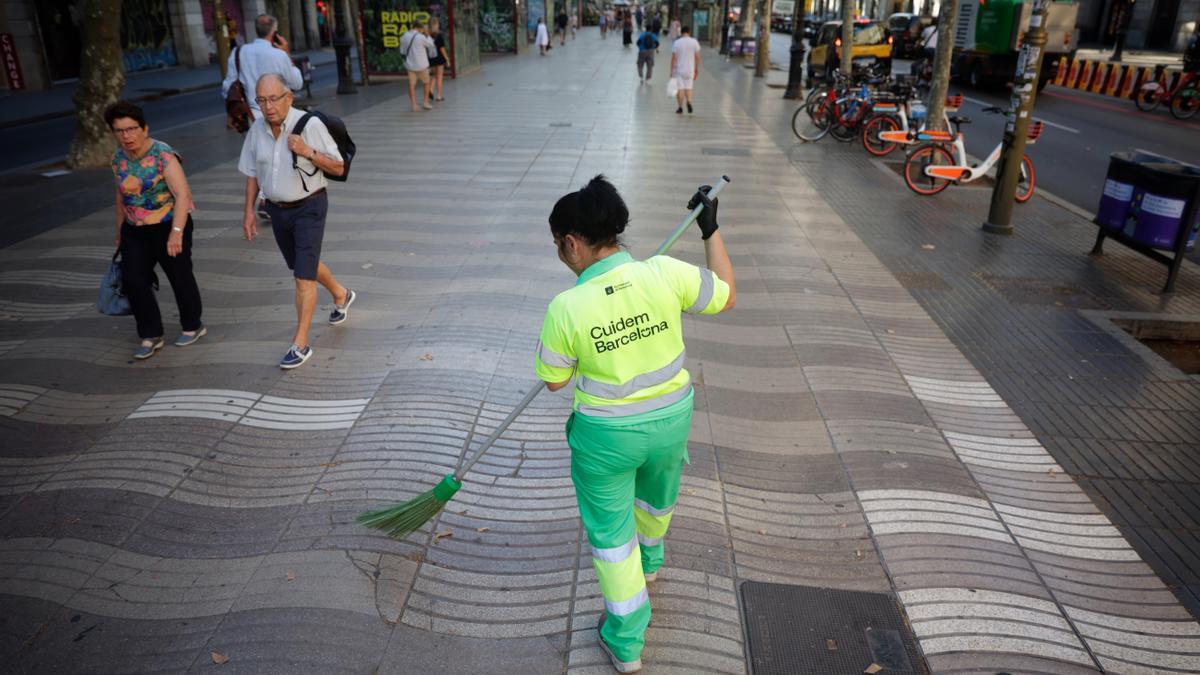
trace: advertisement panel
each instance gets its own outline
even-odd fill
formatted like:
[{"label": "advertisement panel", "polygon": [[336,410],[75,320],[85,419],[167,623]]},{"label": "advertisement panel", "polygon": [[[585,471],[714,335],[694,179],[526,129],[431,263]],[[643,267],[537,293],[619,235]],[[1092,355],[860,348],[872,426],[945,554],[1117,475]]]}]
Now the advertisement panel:
[{"label": "advertisement panel", "polygon": [[447,51],[452,60],[447,66],[447,75],[453,76],[454,70],[454,52],[451,25],[451,13],[448,3],[437,0],[361,0],[361,14],[364,46],[369,75],[389,75],[405,73],[404,58],[401,48],[401,38],[417,22],[424,22],[427,26],[431,18],[437,17],[440,21]]}]

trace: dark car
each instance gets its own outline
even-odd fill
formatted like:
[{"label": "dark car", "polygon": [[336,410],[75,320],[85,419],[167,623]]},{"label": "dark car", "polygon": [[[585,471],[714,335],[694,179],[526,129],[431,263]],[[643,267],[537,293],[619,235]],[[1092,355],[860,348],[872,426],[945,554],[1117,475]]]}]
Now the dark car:
[{"label": "dark car", "polygon": [[924,54],[921,45],[921,34],[925,27],[933,24],[933,18],[909,13],[894,13],[887,20],[888,32],[892,38],[893,58],[906,59],[918,58]]}]

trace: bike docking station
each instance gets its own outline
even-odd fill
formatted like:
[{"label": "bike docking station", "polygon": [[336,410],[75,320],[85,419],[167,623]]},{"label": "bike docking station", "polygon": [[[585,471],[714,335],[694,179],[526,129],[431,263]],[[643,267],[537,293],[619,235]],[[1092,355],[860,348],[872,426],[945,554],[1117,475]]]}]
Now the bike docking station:
[{"label": "bike docking station", "polygon": [[[1090,256],[1102,256],[1104,239],[1112,239],[1168,267],[1167,281],[1162,291],[1164,295],[1173,293],[1179,269],[1187,252],[1194,248],[1200,223],[1200,167],[1144,151],[1113,152],[1097,211],[1093,221],[1100,228]],[[1173,256],[1166,255],[1164,251],[1173,252]]]}]

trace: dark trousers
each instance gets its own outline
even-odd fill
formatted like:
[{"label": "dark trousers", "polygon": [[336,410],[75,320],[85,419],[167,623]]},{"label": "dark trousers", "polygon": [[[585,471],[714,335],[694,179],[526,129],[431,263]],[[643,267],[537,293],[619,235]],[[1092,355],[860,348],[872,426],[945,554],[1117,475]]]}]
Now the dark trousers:
[{"label": "dark trousers", "polygon": [[643,68],[645,68],[644,80],[650,80],[653,71],[655,50],[639,50],[637,61],[637,67],[639,78],[643,78]]},{"label": "dark trousers", "polygon": [[163,323],[153,287],[155,265],[160,266],[174,293],[180,315],[182,331],[194,331],[200,329],[202,305],[199,289],[193,271],[191,257],[193,224],[190,215],[184,230],[182,251],[174,257],[167,255],[167,243],[171,230],[171,223],[137,226],[125,221],[121,231],[121,264],[124,289],[136,320],[138,334],[141,339],[153,339],[164,335]]}]

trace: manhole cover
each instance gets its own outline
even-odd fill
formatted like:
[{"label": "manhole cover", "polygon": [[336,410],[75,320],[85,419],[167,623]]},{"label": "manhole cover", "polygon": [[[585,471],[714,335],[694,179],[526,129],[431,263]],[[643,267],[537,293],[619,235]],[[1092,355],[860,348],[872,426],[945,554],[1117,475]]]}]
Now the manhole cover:
[{"label": "manhole cover", "polygon": [[756,675],[792,675],[798,673],[819,673],[823,674],[862,673],[873,664],[880,666],[884,674],[926,673],[927,669],[917,654],[913,639],[892,596],[886,594],[839,590],[748,581],[741,584],[740,590],[747,631],[752,673]]},{"label": "manhole cover", "polygon": [[946,291],[951,290],[951,286],[945,282],[939,274],[933,272],[923,271],[903,271],[894,273],[895,279],[905,288],[911,290],[940,291]]},{"label": "manhole cover", "polygon": [[751,156],[751,152],[747,149],[743,148],[728,148],[702,147],[702,154],[716,156],[730,156],[747,157]]},{"label": "manhole cover", "polygon": [[1018,305],[1046,305],[1079,309],[1107,309],[1107,304],[1086,290],[1057,280],[1040,278],[1002,276],[981,273],[976,275],[989,286],[1006,298],[1010,303]]}]

